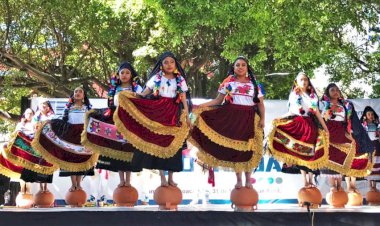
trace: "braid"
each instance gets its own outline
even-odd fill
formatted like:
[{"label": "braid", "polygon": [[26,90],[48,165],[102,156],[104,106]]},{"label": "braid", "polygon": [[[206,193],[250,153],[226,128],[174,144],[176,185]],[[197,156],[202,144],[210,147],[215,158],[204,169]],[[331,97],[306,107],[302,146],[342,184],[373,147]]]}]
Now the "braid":
[{"label": "braid", "polygon": [[74,96],[75,95],[71,95],[69,98],[68,103],[67,101],[66,106],[64,110],[63,119],[62,117],[63,121],[67,122],[68,121],[68,117],[69,111],[74,102],[73,100]]},{"label": "braid", "polygon": [[255,103],[259,103],[260,101],[258,97],[258,85],[256,80],[252,73],[248,72],[250,78],[252,83],[254,86],[254,93],[253,102]]}]

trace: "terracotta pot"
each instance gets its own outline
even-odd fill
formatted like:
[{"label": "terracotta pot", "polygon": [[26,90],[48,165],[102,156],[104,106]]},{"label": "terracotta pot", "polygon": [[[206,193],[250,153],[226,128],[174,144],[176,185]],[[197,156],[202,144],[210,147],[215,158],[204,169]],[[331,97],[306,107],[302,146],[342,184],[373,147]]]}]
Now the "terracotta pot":
[{"label": "terracotta pot", "polygon": [[45,191],[45,192],[40,191],[34,195],[34,201],[35,207],[42,208],[46,208],[53,207],[53,206],[55,199],[53,194],[49,191]]},{"label": "terracotta pot", "polygon": [[71,206],[72,207],[83,207],[86,202],[87,198],[87,195],[85,191],[83,190],[76,190],[74,191],[68,191],[66,195],[65,200],[66,204]]},{"label": "terracotta pot", "polygon": [[348,192],[348,201],[347,205],[350,206],[359,206],[363,205],[363,196],[359,193],[361,192]]},{"label": "terracotta pot", "polygon": [[317,187],[304,187],[300,189],[298,193],[298,200],[299,206],[303,206],[302,207],[309,205],[307,204],[310,204],[310,208],[318,208],[322,203],[323,197],[320,191]]},{"label": "terracotta pot", "polygon": [[134,187],[130,186],[124,186],[120,187],[117,187],[114,191],[113,196],[113,200],[116,206],[125,206],[132,207],[137,204],[136,203],[138,199],[138,193],[137,191]]},{"label": "terracotta pot", "polygon": [[238,189],[236,188],[231,191],[230,198],[233,205],[235,205],[235,211],[251,211],[257,209],[257,204],[259,200],[259,197],[257,191],[255,190],[256,189],[243,187]]},{"label": "terracotta pot", "polygon": [[380,192],[378,191],[371,191],[367,192],[366,196],[366,200],[369,205],[380,205]]},{"label": "terracotta pot", "polygon": [[154,194],[154,198],[155,202],[160,206],[158,207],[162,210],[176,210],[178,209],[177,205],[179,205],[182,201],[182,193],[181,191],[178,187],[172,186],[163,187],[165,186],[160,186],[155,190]]},{"label": "terracotta pot", "polygon": [[23,193],[19,192],[17,196],[15,202],[16,200],[16,206],[22,208],[30,208],[32,207],[34,203],[33,199],[33,195],[28,193]]},{"label": "terracotta pot", "polygon": [[345,206],[348,202],[348,197],[347,193],[343,190],[338,190],[340,191],[333,191],[335,192],[330,191],[330,192],[326,194],[326,202],[334,207],[339,208],[344,208]]}]

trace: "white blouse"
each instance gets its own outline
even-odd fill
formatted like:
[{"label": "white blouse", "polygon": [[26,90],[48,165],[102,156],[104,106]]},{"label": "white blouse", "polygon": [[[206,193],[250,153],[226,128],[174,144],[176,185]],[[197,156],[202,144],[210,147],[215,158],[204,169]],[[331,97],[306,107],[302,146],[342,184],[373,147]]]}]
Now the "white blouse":
[{"label": "white blouse", "polygon": [[72,124],[84,124],[84,120],[85,114],[87,111],[87,106],[83,105],[80,107],[72,105],[69,110],[68,117],[68,122]]},{"label": "white blouse", "polygon": [[288,110],[291,115],[294,115],[307,116],[309,111],[314,108],[314,110],[318,109],[316,107],[318,103],[318,99],[316,95],[313,98],[308,95],[302,92],[301,99],[302,97],[300,105],[301,104],[303,111],[304,109],[304,114],[301,114],[300,111],[300,106],[298,102],[298,95],[293,91],[292,91],[289,96],[289,103],[288,101],[289,106]]},{"label": "white blouse", "polygon": [[[219,88],[218,92],[225,95],[226,95],[228,91],[231,95],[232,97],[232,104],[250,106],[257,104],[253,102],[253,98],[255,94],[254,85],[250,82],[243,82],[245,83],[235,81],[231,81],[224,84]],[[262,91],[262,89],[260,85],[258,85],[258,97],[263,97],[264,95]]]},{"label": "white blouse", "polygon": [[[345,111],[344,107],[340,104],[331,104],[331,101],[330,104],[330,109],[328,110],[325,109],[325,107],[327,103],[326,101],[322,101],[321,107],[322,111],[322,117],[328,120],[339,121],[345,121],[346,112]],[[333,118],[331,118],[329,111],[333,111],[331,112],[336,116]]]},{"label": "white blouse", "polygon": [[23,122],[19,122],[16,126],[16,131],[20,131],[27,135],[33,135],[34,133],[34,124],[32,122],[28,122],[24,123]]},{"label": "white blouse", "polygon": [[[116,88],[116,92],[114,98],[114,105],[117,106],[119,105],[118,99],[118,95],[121,91],[125,91],[125,90],[129,91],[133,91],[132,88],[133,87],[124,87],[124,88],[119,86]],[[139,84],[137,87],[136,93],[141,93],[143,90],[141,86]]]},{"label": "white blouse", "polygon": [[[162,76],[161,79],[159,93],[160,96],[165,97],[172,98],[176,97],[177,93],[177,85],[176,78],[170,79],[165,78],[167,77]],[[152,90],[154,90],[155,84],[155,82],[159,81],[158,76],[159,75],[155,75],[146,83],[146,87],[147,87]],[[188,87],[184,78],[181,75],[180,79],[181,78],[180,86],[183,92],[187,92],[188,91]]]}]

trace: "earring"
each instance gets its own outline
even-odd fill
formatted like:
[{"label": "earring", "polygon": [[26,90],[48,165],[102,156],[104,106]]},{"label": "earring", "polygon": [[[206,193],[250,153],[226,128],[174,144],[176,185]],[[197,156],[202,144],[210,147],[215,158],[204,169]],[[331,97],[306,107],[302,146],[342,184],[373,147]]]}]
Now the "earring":
[{"label": "earring", "polygon": [[178,73],[177,67],[174,71],[175,74],[179,74]]},{"label": "earring", "polygon": [[162,70],[162,66],[160,66],[160,70]]},{"label": "earring", "polygon": [[249,75],[248,71],[246,74],[246,77],[250,76]]}]

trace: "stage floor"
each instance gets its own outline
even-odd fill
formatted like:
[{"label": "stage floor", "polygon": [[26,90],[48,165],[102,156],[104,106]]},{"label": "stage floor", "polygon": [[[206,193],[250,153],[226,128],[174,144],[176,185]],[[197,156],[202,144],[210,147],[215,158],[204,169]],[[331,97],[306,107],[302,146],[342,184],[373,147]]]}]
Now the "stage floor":
[{"label": "stage floor", "polygon": [[11,226],[38,226],[62,226],[88,225],[95,226],[102,225],[106,226],[129,225],[174,225],[178,226],[185,225],[193,226],[206,225],[218,226],[237,225],[260,225],[281,226],[290,225],[294,226],[301,225],[312,225],[312,220],[315,226],[336,226],[347,225],[351,226],[358,225],[362,226],[367,225],[371,226],[379,225],[380,217],[380,206],[367,206],[340,208],[335,208],[325,205],[317,209],[311,209],[309,214],[306,208],[301,208],[294,204],[260,204],[255,212],[234,212],[230,205],[180,205],[177,211],[160,211],[157,206],[137,206],[132,208],[128,207],[95,207],[73,208],[67,207],[22,209],[18,208],[4,208],[0,210],[0,226]]}]

